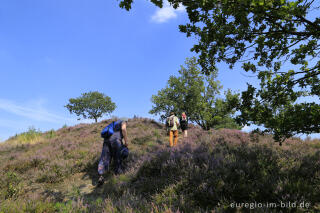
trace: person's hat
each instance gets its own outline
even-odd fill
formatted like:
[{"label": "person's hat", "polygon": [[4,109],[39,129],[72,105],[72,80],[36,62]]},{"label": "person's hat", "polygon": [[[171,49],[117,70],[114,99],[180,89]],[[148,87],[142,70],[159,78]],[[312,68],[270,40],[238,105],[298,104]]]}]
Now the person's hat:
[{"label": "person's hat", "polygon": [[127,117],[123,117],[119,119],[126,122],[128,122],[128,118]]}]

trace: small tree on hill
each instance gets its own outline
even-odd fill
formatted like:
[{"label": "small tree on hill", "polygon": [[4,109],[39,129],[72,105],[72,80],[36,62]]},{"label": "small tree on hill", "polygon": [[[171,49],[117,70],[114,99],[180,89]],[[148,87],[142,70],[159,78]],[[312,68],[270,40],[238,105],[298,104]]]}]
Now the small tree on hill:
[{"label": "small tree on hill", "polygon": [[74,113],[78,116],[82,116],[84,119],[88,118],[90,119],[94,119],[97,123],[97,119],[102,117],[102,115],[111,113],[115,110],[116,106],[116,104],[112,102],[110,97],[107,96],[102,93],[95,91],[93,92],[83,93],[81,97],[75,98],[70,98],[68,104],[64,106],[69,110],[71,114]]},{"label": "small tree on hill", "polygon": [[231,117],[235,111],[235,107],[239,101],[238,94],[233,94],[229,89],[225,94],[226,98],[224,99],[218,97],[222,88],[219,81],[215,81],[216,74],[212,73],[207,76],[202,74],[195,57],[186,60],[186,68],[182,66],[179,71],[180,77],[171,76],[168,81],[168,85],[163,89],[159,91],[157,95],[152,96],[153,107],[150,111],[151,114],[160,114],[162,120],[164,120],[171,110],[179,114],[185,111],[189,119],[188,120],[196,123],[204,129],[208,130],[211,128],[240,128],[240,126],[236,124],[233,118]]}]

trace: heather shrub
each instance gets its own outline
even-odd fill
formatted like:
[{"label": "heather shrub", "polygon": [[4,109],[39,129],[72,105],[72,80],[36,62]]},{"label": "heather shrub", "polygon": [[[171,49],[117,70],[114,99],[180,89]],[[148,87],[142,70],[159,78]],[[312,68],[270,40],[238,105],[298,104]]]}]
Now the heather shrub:
[{"label": "heather shrub", "polygon": [[[164,204],[177,210],[182,210],[183,212],[198,211],[200,206],[201,210],[217,208],[218,204],[223,206],[230,210],[230,203],[233,202],[277,202],[275,203],[294,201],[300,202],[307,201],[315,205],[320,197],[319,184],[320,159],[319,152],[312,155],[301,157],[291,152],[286,151],[274,150],[267,146],[255,145],[257,146],[249,146],[245,144],[239,145],[234,145],[227,143],[217,144],[212,148],[213,144],[203,142],[196,147],[186,144],[173,151],[163,150],[153,158],[143,164],[138,171],[136,177],[132,181],[132,185],[135,191],[139,192],[157,204]],[[286,159],[290,159],[292,164],[284,168],[283,163]],[[300,164],[293,161],[293,159],[300,162]]]},{"label": "heather shrub", "polygon": [[[110,169],[105,175],[105,184],[99,188],[95,186],[98,179],[97,168],[103,141],[100,135],[101,129],[113,120],[108,120],[94,124],[82,124],[57,130],[51,138],[44,133],[44,140],[34,144],[20,144],[14,145],[6,142],[0,145],[0,212],[213,212],[249,212],[249,209],[233,209],[229,206],[231,202],[270,202],[303,201],[312,203],[311,209],[301,209],[311,212],[315,212],[320,209],[318,198],[320,197],[320,154],[317,148],[319,141],[313,140],[304,141],[294,138],[288,139],[281,148],[278,144],[272,142],[272,136],[249,135],[240,131],[227,129],[204,131],[191,124],[188,133],[188,138],[179,137],[178,146],[174,148],[167,148],[168,140],[164,125],[148,119],[138,118],[129,120],[128,131],[130,153],[125,162],[125,173],[117,176],[113,172],[113,163]],[[296,211],[300,209],[263,209],[254,209],[254,212],[278,212]]]},{"label": "heather shrub", "polygon": [[12,171],[16,172],[23,173],[31,167],[31,162],[29,161],[18,161],[16,160],[11,163],[7,164],[4,168],[5,171]]},{"label": "heather shrub", "polygon": [[[30,200],[7,200],[1,204],[0,207],[0,212],[5,213],[13,213],[11,212],[17,213],[28,212],[41,213],[45,212],[47,213],[51,213],[55,212],[54,205],[55,204],[50,203],[50,202]],[[18,203],[19,205],[16,204]]]},{"label": "heather shrub", "polygon": [[[45,213],[43,212],[50,213],[57,213],[55,212],[64,213],[71,213],[75,212],[77,213],[90,212],[87,210],[89,210],[88,205],[84,204],[82,200],[63,202],[57,202],[55,203],[46,201],[36,200],[16,200],[15,202],[7,200],[0,206],[0,212],[7,213],[12,213],[10,212],[19,213],[26,212]],[[17,205],[17,202],[19,202],[19,205]],[[97,212],[95,211],[89,211],[91,212]]]},{"label": "heather shrub", "polygon": [[320,149],[320,142],[319,141],[311,143],[312,148],[319,149]]},{"label": "heather shrub", "polygon": [[45,183],[43,182],[50,183],[56,183],[62,180],[64,176],[62,169],[60,166],[55,164],[56,165],[49,166],[42,170],[42,175],[36,180],[40,183]]},{"label": "heather shrub", "polygon": [[152,136],[148,135],[147,136],[141,137],[137,137],[132,140],[132,142],[133,144],[142,145],[146,144],[149,140],[150,142],[152,138]]}]

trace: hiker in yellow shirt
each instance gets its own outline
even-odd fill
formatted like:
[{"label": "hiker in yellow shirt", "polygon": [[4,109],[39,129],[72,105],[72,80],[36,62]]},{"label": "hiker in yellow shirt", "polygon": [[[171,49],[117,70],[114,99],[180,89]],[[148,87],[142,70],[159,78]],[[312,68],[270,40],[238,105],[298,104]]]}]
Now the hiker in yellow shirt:
[{"label": "hiker in yellow shirt", "polygon": [[[178,135],[179,119],[175,116],[174,112],[171,112],[169,117],[167,119],[166,126],[169,133],[169,137],[170,147],[176,146],[177,144],[178,139]],[[173,141],[173,136],[174,138],[174,144]]]}]

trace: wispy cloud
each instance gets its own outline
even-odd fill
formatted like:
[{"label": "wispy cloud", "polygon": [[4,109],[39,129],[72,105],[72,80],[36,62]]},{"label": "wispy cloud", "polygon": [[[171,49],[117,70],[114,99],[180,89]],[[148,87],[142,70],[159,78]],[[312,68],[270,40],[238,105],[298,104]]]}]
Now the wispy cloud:
[{"label": "wispy cloud", "polygon": [[64,121],[69,121],[70,119],[60,116],[48,111],[48,110],[43,107],[43,100],[39,100],[35,102],[32,104],[27,105],[23,104],[18,104],[6,99],[0,99],[0,109],[13,114],[27,118],[37,121],[47,122],[54,123],[60,123]]},{"label": "wispy cloud", "polygon": [[86,119],[80,120],[80,121],[73,117],[59,115],[56,113],[52,112],[45,108],[46,101],[43,99],[33,100],[23,103],[18,103],[11,100],[4,99],[0,99],[0,141],[7,140],[11,136],[18,134],[25,131],[32,126],[38,127],[42,131],[46,131],[50,129],[55,129],[59,128],[64,124],[70,125],[74,125],[78,123],[91,123],[93,120]]},{"label": "wispy cloud", "polygon": [[163,23],[168,21],[168,20],[176,18],[178,13],[184,12],[185,11],[185,7],[181,6],[176,9],[174,9],[166,0],[164,3],[164,6],[156,11],[154,15],[151,17],[151,21],[158,23]]},{"label": "wispy cloud", "polygon": [[21,124],[23,123],[19,121],[15,121],[7,119],[0,119],[0,127],[4,128],[8,128],[13,129],[19,128],[25,124]]}]

